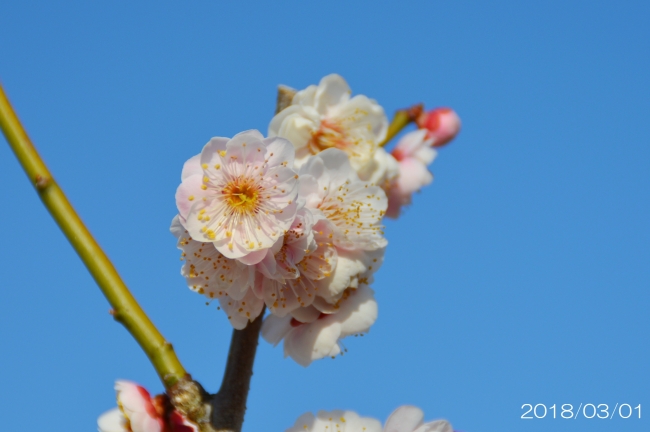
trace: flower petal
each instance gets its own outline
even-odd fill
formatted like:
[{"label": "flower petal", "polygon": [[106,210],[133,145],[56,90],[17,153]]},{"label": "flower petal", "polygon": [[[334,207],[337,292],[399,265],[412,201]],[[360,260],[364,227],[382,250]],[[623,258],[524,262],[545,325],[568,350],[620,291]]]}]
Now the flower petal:
[{"label": "flower petal", "polygon": [[423,423],[424,415],[423,411],[418,407],[406,405],[398,408],[389,416],[384,427],[384,432],[412,432]]}]

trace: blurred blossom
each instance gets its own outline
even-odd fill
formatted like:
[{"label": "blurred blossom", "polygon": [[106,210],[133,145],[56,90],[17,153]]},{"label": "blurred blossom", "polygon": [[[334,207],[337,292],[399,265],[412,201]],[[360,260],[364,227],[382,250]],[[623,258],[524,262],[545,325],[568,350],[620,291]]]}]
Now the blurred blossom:
[{"label": "blurred blossom", "polygon": [[427,168],[433,161],[438,153],[431,147],[433,139],[427,137],[427,131],[420,129],[403,136],[391,153],[398,162],[399,174],[389,187],[387,192],[388,196],[388,206],[386,216],[393,218],[398,218],[402,207],[411,203],[412,194],[433,181],[433,177]]},{"label": "blurred blossom", "polygon": [[461,126],[461,122],[459,117],[455,111],[450,108],[437,108],[430,111],[422,113],[417,119],[418,127],[427,131],[427,138],[433,140],[432,147],[440,147],[453,140],[460,130]]},{"label": "blurred blossom", "polygon": [[402,406],[393,412],[389,417],[383,429],[379,421],[371,418],[364,418],[351,411],[336,410],[327,412],[319,411],[315,417],[312,413],[306,413],[299,417],[294,425],[284,432],[412,432],[453,432],[451,425],[445,420],[439,420],[423,423],[424,414],[419,408],[412,406]]},{"label": "blurred blossom", "polygon": [[172,408],[166,396],[161,394],[152,399],[147,390],[132,382],[122,380],[116,382],[115,389],[117,393],[118,408],[109,411],[100,416],[98,420],[98,432],[198,432],[198,427]]}]

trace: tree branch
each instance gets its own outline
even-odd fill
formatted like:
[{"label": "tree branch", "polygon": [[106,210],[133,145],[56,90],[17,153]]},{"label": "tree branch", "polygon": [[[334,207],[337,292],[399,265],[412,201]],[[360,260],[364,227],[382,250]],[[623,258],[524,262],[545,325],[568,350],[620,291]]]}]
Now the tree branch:
[{"label": "tree branch", "polygon": [[233,330],[230,348],[221,388],[211,399],[212,411],[212,426],[218,431],[229,431],[237,432],[241,431],[245,413],[247,400],[259,336],[263,320],[264,309],[259,316],[243,330]]},{"label": "tree branch", "polygon": [[379,145],[380,147],[384,146],[404,128],[411,123],[416,121],[418,117],[423,111],[423,104],[416,104],[409,108],[398,110],[395,114],[388,128],[387,134],[384,140]]},{"label": "tree branch", "polygon": [[113,308],[111,313],[115,319],[124,325],[145,352],[167,389],[185,376],[186,372],[175,354],[171,344],[164,338],[144,312],[126,286],[108,258],[87,229],[56,182],[27,135],[0,85],[0,126],[10,146],[36,190],[43,203],[81,259]]}]

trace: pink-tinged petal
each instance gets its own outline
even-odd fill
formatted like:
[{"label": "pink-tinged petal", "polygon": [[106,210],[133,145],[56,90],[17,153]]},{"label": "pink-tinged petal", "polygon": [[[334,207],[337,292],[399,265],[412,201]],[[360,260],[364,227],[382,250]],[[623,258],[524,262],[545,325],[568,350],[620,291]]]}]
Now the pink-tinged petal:
[{"label": "pink-tinged petal", "polygon": [[444,420],[438,420],[426,423],[417,428],[414,432],[454,432],[452,425],[448,421]]},{"label": "pink-tinged petal", "polygon": [[414,159],[406,159],[400,162],[400,175],[397,180],[398,186],[402,194],[411,194],[419,190],[433,181],[433,175],[428,170],[426,166],[419,161]]},{"label": "pink-tinged petal", "polygon": [[203,182],[202,181],[203,175],[201,174],[190,176],[184,179],[180,186],[177,189],[175,197],[177,208],[183,220],[186,220],[190,212],[191,207],[198,202],[203,200],[204,197],[208,196],[208,191],[202,189]]},{"label": "pink-tinged petal", "polygon": [[346,81],[339,74],[331,74],[322,78],[318,86],[314,100],[314,105],[315,107],[321,115],[326,115],[329,108],[347,102],[350,97],[351,91]]},{"label": "pink-tinged petal", "polygon": [[269,315],[264,321],[262,328],[262,337],[268,342],[275,346],[292,330],[291,322],[292,316],[279,317],[274,315]]},{"label": "pink-tinged petal", "polygon": [[388,205],[385,216],[392,219],[396,219],[400,216],[402,207],[410,203],[410,195],[406,196],[400,193],[398,189],[395,187],[389,190],[388,195]]},{"label": "pink-tinged petal", "polygon": [[238,259],[241,263],[248,265],[254,265],[258,263],[263,260],[266,255],[267,255],[268,249],[263,249],[265,250],[260,250],[253,252],[251,252],[244,256]]},{"label": "pink-tinged petal", "polygon": [[181,179],[182,180],[192,175],[202,175],[203,171],[201,167],[201,161],[200,163],[201,154],[199,154],[194,156],[187,161],[185,163],[182,170]]},{"label": "pink-tinged petal", "polygon": [[420,129],[415,131],[405,134],[399,141],[393,150],[392,155],[399,161],[411,157],[421,148],[425,146],[428,147],[432,144],[433,140],[427,140],[427,130]]},{"label": "pink-tinged petal", "polygon": [[[194,240],[213,244],[218,251],[229,259],[239,259],[250,265],[257,263],[265,256],[261,251],[269,249],[291,224],[297,211],[298,175],[288,166],[291,161],[291,144],[282,140],[268,140],[271,147],[279,151],[281,159],[271,157],[265,141],[258,131],[246,131],[235,136],[227,142],[224,149],[221,141],[213,140],[205,146],[201,161],[204,174],[199,183],[195,175],[186,179],[188,189],[193,190],[197,188],[204,191],[204,196],[188,208],[186,203],[181,208],[181,222]],[[179,196],[188,200],[193,197],[182,186]],[[189,183],[192,178],[194,183]]]},{"label": "pink-tinged petal", "polygon": [[115,408],[101,415],[98,419],[98,432],[128,432],[125,426],[125,420],[123,415],[119,408]]},{"label": "pink-tinged petal", "polygon": [[418,426],[422,425],[424,418],[424,414],[422,410],[414,406],[410,406],[402,406],[396,409],[388,418],[384,427],[384,432],[413,432]]},{"label": "pink-tinged petal", "polygon": [[150,396],[146,389],[134,383],[126,381],[117,381],[115,387],[117,393],[118,405],[120,406],[125,417],[128,421],[132,432],[161,432],[164,426],[162,417],[160,418],[153,404]]},{"label": "pink-tinged petal", "polygon": [[[124,380],[118,380],[115,385],[115,389],[117,393],[118,400],[129,410],[134,411],[147,411],[153,409],[153,406],[151,402],[151,397],[147,390],[140,386],[132,382]],[[156,413],[154,409],[152,413]]]}]

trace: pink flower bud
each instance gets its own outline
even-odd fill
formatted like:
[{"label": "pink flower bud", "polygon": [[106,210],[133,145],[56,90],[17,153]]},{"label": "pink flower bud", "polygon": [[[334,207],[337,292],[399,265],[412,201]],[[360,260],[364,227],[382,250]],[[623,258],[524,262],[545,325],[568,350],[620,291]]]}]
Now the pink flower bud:
[{"label": "pink flower bud", "polygon": [[437,108],[421,114],[417,119],[417,124],[419,128],[428,130],[427,139],[433,139],[432,147],[442,147],[453,139],[460,132],[461,123],[460,119],[456,112],[449,108]]},{"label": "pink flower bud", "polygon": [[165,394],[152,398],[146,389],[132,382],[120,380],[116,382],[115,388],[117,392],[118,407],[100,416],[98,420],[98,432],[198,432],[198,427],[172,408]]}]

